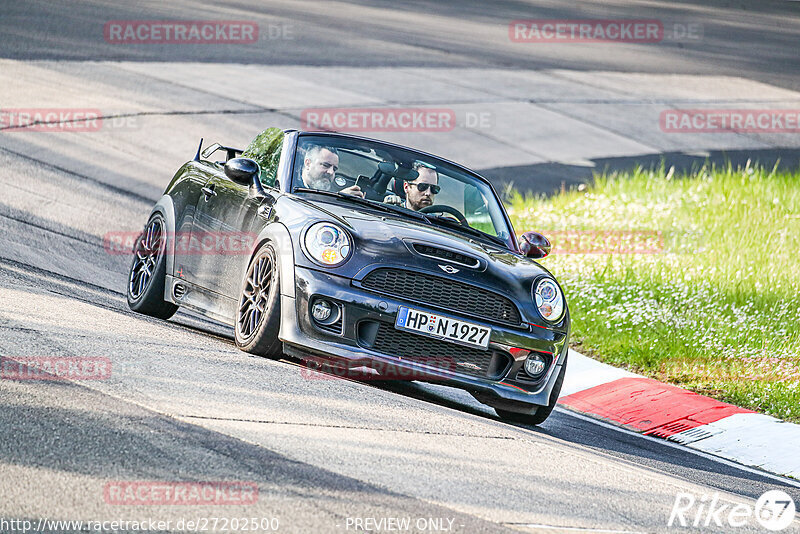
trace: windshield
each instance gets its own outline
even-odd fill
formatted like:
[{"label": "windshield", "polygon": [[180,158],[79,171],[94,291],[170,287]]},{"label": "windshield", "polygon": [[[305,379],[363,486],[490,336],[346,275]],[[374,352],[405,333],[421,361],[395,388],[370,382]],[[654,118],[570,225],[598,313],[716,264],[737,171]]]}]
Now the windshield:
[{"label": "windshield", "polygon": [[510,246],[511,230],[507,224],[499,201],[490,187],[480,179],[448,163],[414,151],[385,145],[379,142],[332,136],[302,135],[299,139],[292,180],[292,190],[307,189],[358,196],[382,205],[395,207],[394,212],[419,219],[422,213],[432,221],[452,230],[477,235],[474,229]]}]

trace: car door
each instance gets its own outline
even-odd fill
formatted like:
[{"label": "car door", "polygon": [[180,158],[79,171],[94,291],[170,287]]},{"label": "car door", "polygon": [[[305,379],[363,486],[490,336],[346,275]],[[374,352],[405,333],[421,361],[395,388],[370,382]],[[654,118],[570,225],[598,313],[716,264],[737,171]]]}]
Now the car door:
[{"label": "car door", "polygon": [[[258,231],[271,212],[263,197],[258,195],[252,185],[236,183],[221,172],[211,177],[205,185],[197,202],[190,243],[196,250],[188,256],[190,262],[187,267],[191,282],[222,297],[233,299],[238,297],[242,276]],[[270,189],[276,185],[275,174],[281,152],[283,132],[275,127],[262,132],[248,147],[241,157],[250,157],[258,162],[262,171],[260,178],[262,185]]]},{"label": "car door", "polygon": [[221,174],[211,176],[205,184],[196,204],[193,222],[188,243],[182,249],[182,263],[178,267],[184,274],[186,280],[207,290],[223,295],[225,267],[230,256],[240,251],[242,238],[241,225],[248,210],[247,205],[251,202],[248,186],[236,183]]}]

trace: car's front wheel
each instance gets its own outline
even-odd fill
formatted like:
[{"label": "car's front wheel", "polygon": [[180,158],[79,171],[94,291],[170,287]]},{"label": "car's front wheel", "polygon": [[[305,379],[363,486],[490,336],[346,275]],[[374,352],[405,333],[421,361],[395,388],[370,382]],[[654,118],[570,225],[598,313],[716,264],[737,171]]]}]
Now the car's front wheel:
[{"label": "car's front wheel", "polygon": [[168,319],[178,310],[178,306],[172,303],[164,301],[164,294],[166,270],[167,236],[165,218],[159,213],[155,213],[151,217],[142,233],[135,243],[133,260],[130,268],[127,291],[127,299],[129,306],[133,311],[163,319]]},{"label": "car's front wheel", "polygon": [[266,243],[254,255],[248,267],[241,289],[235,326],[235,343],[242,351],[273,358],[281,357],[282,352],[282,344],[278,337],[280,326],[280,290],[279,269],[275,251],[271,244]]},{"label": "car's front wheel", "polygon": [[564,377],[566,373],[567,361],[565,359],[550,395],[548,405],[537,407],[534,412],[525,414],[506,410],[498,408],[495,408],[496,413],[502,420],[515,423],[530,425],[538,425],[544,422],[550,415],[557,403],[563,383]]}]

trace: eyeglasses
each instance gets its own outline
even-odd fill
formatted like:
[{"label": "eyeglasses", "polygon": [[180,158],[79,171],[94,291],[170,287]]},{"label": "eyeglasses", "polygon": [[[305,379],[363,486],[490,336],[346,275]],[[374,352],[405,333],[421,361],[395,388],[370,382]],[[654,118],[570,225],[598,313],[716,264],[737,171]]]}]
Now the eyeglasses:
[{"label": "eyeglasses", "polygon": [[441,188],[439,185],[426,183],[418,183],[414,184],[408,184],[416,187],[419,192],[423,192],[427,191],[429,186],[433,195],[440,193]]}]

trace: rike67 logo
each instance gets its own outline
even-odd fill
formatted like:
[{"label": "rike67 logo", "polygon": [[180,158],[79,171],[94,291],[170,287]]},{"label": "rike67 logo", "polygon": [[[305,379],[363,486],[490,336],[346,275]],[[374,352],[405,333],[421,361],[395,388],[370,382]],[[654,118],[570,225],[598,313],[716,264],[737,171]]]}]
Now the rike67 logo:
[{"label": "rike67 logo", "polygon": [[753,522],[770,531],[777,532],[785,529],[791,525],[796,516],[796,506],[790,495],[780,490],[772,490],[764,493],[753,506],[741,503],[723,502],[718,492],[711,495],[705,494],[698,498],[690,493],[679,493],[676,497],[668,522],[668,527],[701,528],[714,526],[726,529],[757,526]]}]

